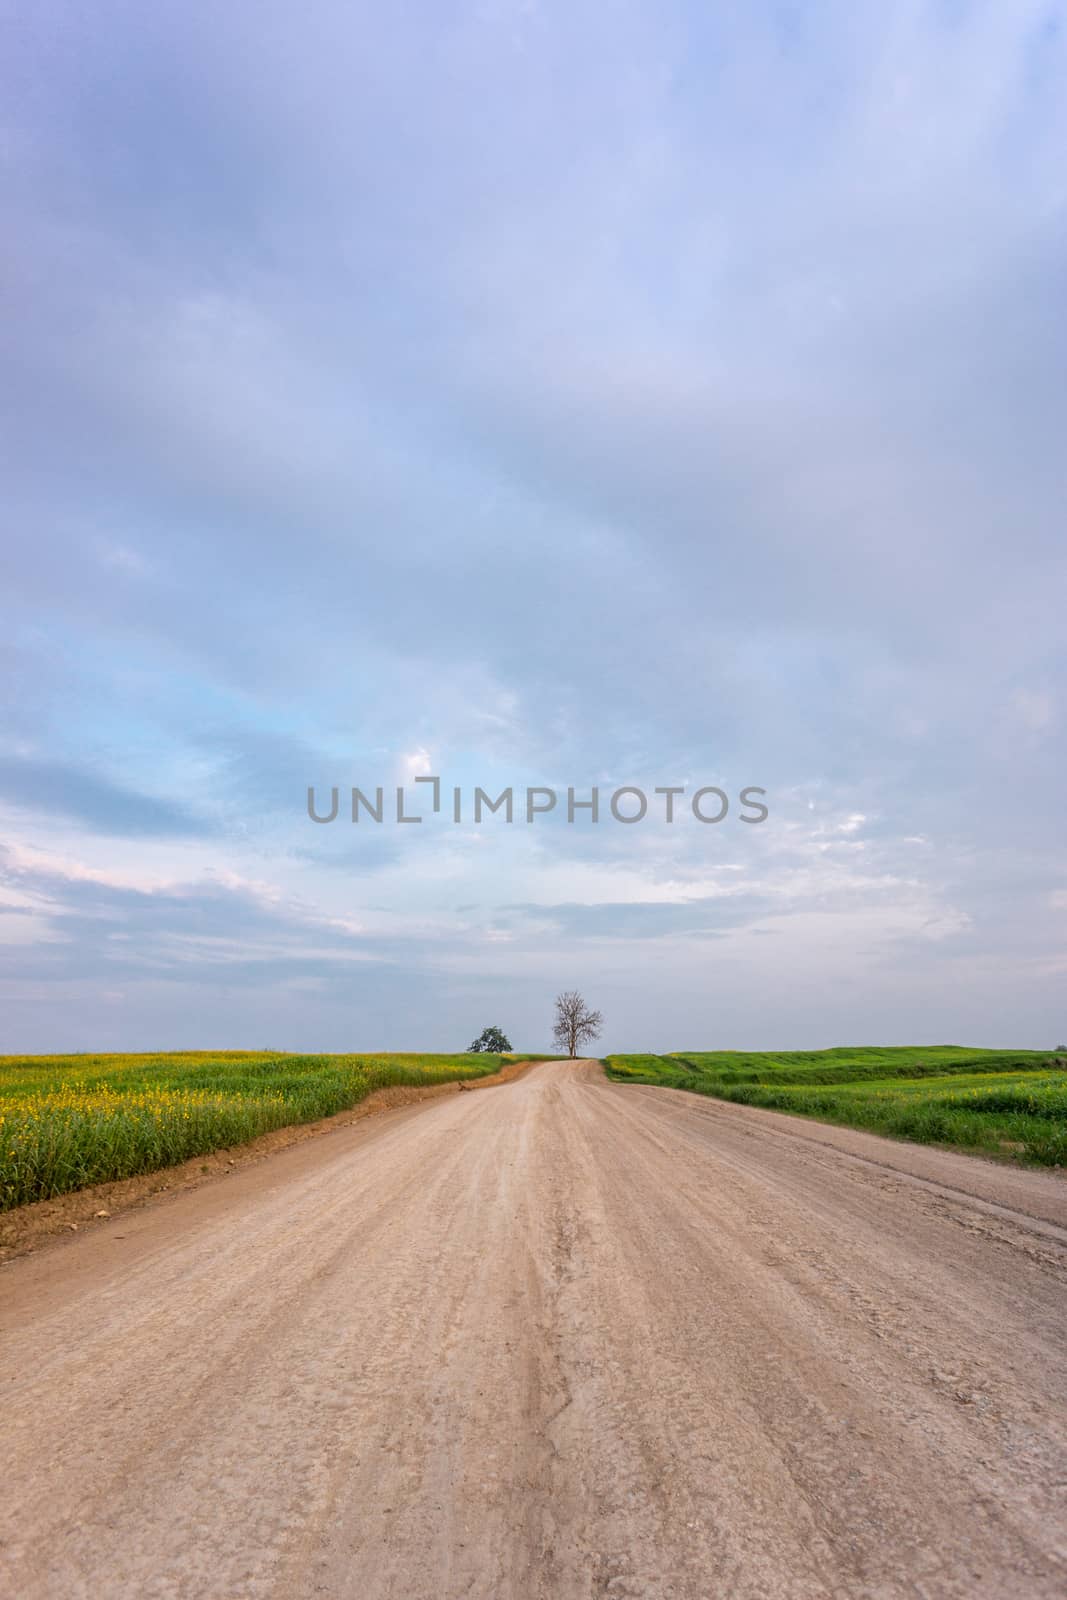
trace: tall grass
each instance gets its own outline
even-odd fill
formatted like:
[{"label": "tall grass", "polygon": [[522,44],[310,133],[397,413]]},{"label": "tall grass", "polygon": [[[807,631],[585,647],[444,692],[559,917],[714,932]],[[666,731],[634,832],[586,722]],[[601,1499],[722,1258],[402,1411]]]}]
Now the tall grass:
[{"label": "tall grass", "polygon": [[314,1120],[353,1106],[375,1089],[401,1084],[429,1085],[484,1076],[499,1070],[504,1058],[488,1055],[296,1056],[270,1052],[222,1052],[134,1056],[0,1057],[0,1211],[95,1183],[137,1175],[252,1139],[282,1126]]},{"label": "tall grass", "polygon": [[616,1056],[608,1058],[608,1072],[614,1078],[689,1090],[730,1101],[784,1111],[920,1142],[945,1144],[1050,1166],[1067,1165],[1067,1060],[1036,1051],[966,1051],[958,1046],[910,1050],[867,1049],[782,1053],[695,1052],[680,1056]]}]

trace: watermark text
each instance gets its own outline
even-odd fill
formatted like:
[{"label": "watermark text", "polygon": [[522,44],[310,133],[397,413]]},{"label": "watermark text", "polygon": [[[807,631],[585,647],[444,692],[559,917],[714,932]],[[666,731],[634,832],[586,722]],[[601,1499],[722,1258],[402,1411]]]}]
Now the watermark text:
[{"label": "watermark text", "polygon": [[685,785],[655,785],[650,792],[633,784],[609,791],[594,787],[582,790],[569,786],[564,790],[543,786],[507,787],[494,796],[483,787],[444,786],[439,775],[416,776],[412,784],[429,786],[417,792],[404,785],[341,789],[337,785],[324,792],[307,786],[307,815],[313,823],[325,825],[345,818],[353,823],[415,825],[434,815],[446,816],[452,823],[481,825],[488,817],[506,824],[531,824],[552,813],[568,824],[609,822],[625,825],[653,822],[672,824],[686,811],[700,824],[717,825],[731,817],[754,826],[768,820],[769,808],[763,802],[767,789],[749,784],[733,796],[719,786],[705,785],[688,794]]}]

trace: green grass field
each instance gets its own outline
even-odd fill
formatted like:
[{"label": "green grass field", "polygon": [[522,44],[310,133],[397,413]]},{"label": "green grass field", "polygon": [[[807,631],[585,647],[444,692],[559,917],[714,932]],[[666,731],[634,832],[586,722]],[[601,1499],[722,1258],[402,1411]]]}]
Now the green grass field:
[{"label": "green grass field", "polygon": [[664,1056],[622,1055],[607,1057],[608,1075],[620,1081],[651,1083],[866,1129],[900,1138],[959,1147],[1000,1157],[1051,1166],[1067,1165],[1067,1056],[1033,1051],[978,1050],[955,1046],[843,1049],[803,1052],[684,1052]]},{"label": "green grass field", "polygon": [[424,1086],[491,1075],[510,1058],[493,1055],[293,1055],[269,1052],[222,1051],[142,1055],[90,1055],[0,1058],[0,1211],[92,1184],[132,1176],[250,1140],[282,1126],[315,1120],[353,1106],[373,1090],[394,1085]]}]

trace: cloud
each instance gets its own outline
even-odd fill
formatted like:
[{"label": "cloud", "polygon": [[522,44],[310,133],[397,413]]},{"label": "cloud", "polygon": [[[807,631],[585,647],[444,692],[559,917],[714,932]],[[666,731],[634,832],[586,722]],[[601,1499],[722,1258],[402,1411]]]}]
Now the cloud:
[{"label": "cloud", "polygon": [[91,771],[61,761],[8,756],[0,759],[0,797],[36,818],[58,816],[77,820],[90,831],[122,837],[208,835],[215,830],[211,820],[176,802],[128,788]]},{"label": "cloud", "polygon": [[[281,4],[81,11],[65,1],[19,24],[6,62],[4,201],[16,246],[5,259],[5,541],[0,662],[12,706],[0,787],[14,844],[51,849],[150,897],[71,890],[60,958],[54,917],[12,916],[33,959],[97,974],[94,928],[139,927],[155,974],[115,982],[139,1028],[185,1026],[158,985],[210,985],[210,927],[228,939],[232,990],[204,1005],[226,1027],[255,1028],[267,970],[282,996],[286,959],[306,987],[269,1014],[298,1037],[316,960],[327,987],[369,939],[389,957],[389,1005],[356,1019],[329,1000],[331,1038],[409,1017],[431,1044],[450,1026],[468,1038],[503,993],[532,1030],[553,963],[611,994],[620,1032],[651,1039],[666,1009],[692,1041],[729,1020],[742,1041],[819,1042],[825,1031],[1008,1029],[1024,1042],[1059,1024],[1056,978],[1026,978],[1020,963],[1063,937],[1047,898],[1062,843],[1063,397],[1067,18],[1061,3],[877,8],[661,5],[482,6],[366,12],[327,2],[307,29]],[[462,785],[761,784],[772,800],[767,827],[731,833],[573,828],[316,830],[303,813],[307,784],[389,786],[420,769]],[[14,1002],[30,1039],[55,1015],[27,979]],[[758,923],[779,964],[773,985],[746,943]],[[731,973],[728,995],[709,989],[705,937]],[[275,883],[281,911],[224,881]],[[817,980],[818,962],[853,971],[853,987]]]}]

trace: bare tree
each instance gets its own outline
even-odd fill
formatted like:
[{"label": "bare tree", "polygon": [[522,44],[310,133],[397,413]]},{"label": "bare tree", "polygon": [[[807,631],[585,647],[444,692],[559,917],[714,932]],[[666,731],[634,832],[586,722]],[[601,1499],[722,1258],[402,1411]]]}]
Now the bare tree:
[{"label": "bare tree", "polygon": [[581,1046],[587,1041],[597,1038],[601,1031],[603,1019],[600,1012],[589,1009],[581,995],[576,991],[565,991],[557,996],[555,1003],[554,1043],[567,1051],[571,1058],[577,1057]]}]

